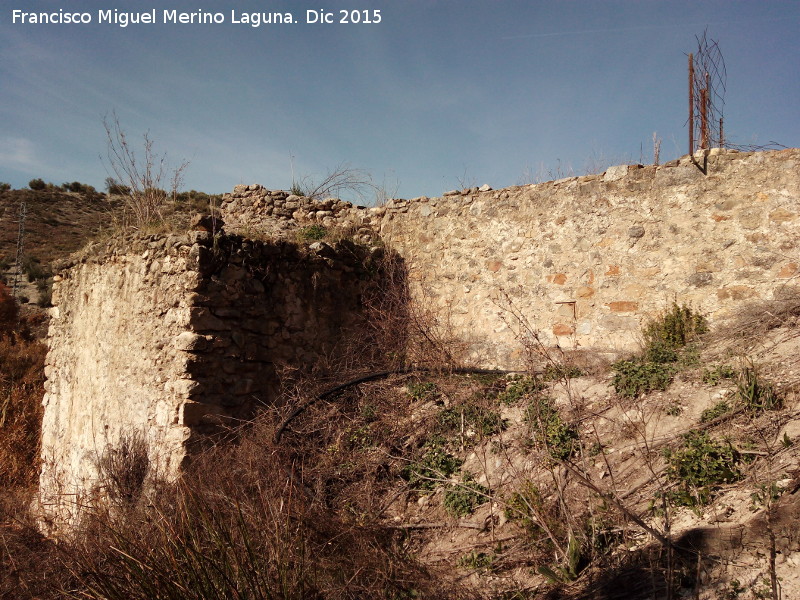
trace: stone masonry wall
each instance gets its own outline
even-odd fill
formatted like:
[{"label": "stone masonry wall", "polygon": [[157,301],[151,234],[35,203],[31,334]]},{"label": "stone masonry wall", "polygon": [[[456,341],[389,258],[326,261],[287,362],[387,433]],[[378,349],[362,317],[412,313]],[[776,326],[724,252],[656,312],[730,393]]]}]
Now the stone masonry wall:
[{"label": "stone masonry wall", "polygon": [[98,459],[138,432],[146,438],[152,473],[174,476],[194,444],[232,419],[249,418],[255,406],[274,402],[279,384],[278,372],[283,364],[304,370],[336,350],[343,337],[359,326],[359,299],[366,282],[362,264],[369,261],[368,251],[346,243],[305,247],[283,242],[254,242],[234,236],[213,236],[203,231],[184,235],[135,237],[90,248],[63,268],[55,280],[46,374],[42,446],[41,504],[54,529],[73,522],[86,498],[98,490]]},{"label": "stone masonry wall", "polygon": [[[714,150],[708,153],[706,175],[687,157],[661,166],[616,166],[599,175],[567,178],[553,182],[495,190],[486,188],[449,192],[442,197],[390,201],[383,207],[362,209],[342,205],[328,212],[306,199],[293,198],[292,215],[283,214],[283,231],[317,220],[332,226],[371,228],[405,260],[416,300],[436,312],[456,337],[469,341],[471,361],[481,366],[516,367],[521,362],[520,323],[510,315],[509,303],[522,314],[546,344],[616,353],[636,349],[641,323],[667,308],[671,302],[686,303],[717,322],[742,303],[796,293],[800,269],[800,150],[751,153]],[[237,213],[252,231],[268,220],[270,193],[259,186],[239,186],[223,200],[223,217],[235,221]]]},{"label": "stone masonry wall", "polygon": [[[449,192],[442,197],[395,200],[369,209],[336,200],[316,201],[252,186],[236,186],[220,206],[227,229],[248,237],[197,232],[180,235],[132,237],[93,246],[74,258],[55,279],[50,330],[42,446],[41,500],[46,513],[57,523],[71,523],[85,497],[98,492],[97,459],[137,432],[145,436],[152,470],[166,476],[176,473],[192,445],[232,419],[247,418],[258,404],[275,402],[282,365],[307,370],[347,339],[358,339],[364,290],[377,278],[382,241],[399,256],[417,307],[432,314],[451,337],[466,342],[469,362],[480,367],[518,368],[522,362],[520,337],[524,320],[546,345],[614,353],[635,349],[641,324],[675,302],[689,304],[717,324],[743,303],[797,294],[800,289],[800,150],[752,153],[710,151],[705,174],[687,158],[660,166],[617,166],[604,173],[494,191],[487,187]],[[326,241],[296,243],[316,224],[336,233]],[[371,243],[360,246],[346,240],[350,236]]]}]

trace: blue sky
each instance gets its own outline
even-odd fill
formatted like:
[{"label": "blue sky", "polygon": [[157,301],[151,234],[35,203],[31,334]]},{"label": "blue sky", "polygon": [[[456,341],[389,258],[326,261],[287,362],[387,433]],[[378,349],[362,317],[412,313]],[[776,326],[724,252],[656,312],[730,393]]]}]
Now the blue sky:
[{"label": "blue sky", "polygon": [[[101,188],[108,173],[99,157],[107,150],[102,117],[113,112],[136,145],[146,131],[174,164],[190,161],[183,188],[221,194],[239,183],[260,183],[270,188],[288,188],[294,176],[318,178],[341,163],[370,172],[400,197],[438,195],[463,183],[501,187],[560,173],[626,162],[652,162],[652,132],[662,139],[661,161],[687,153],[686,53],[695,50],[695,36],[708,27],[709,36],[719,41],[728,71],[725,116],[726,137],[738,144],[777,142],[792,147],[800,145],[800,1],[741,2],[469,1],[432,0],[267,2],[239,0],[149,2],[0,0],[0,179],[20,188],[35,176],[57,183],[76,180]],[[222,12],[225,24],[145,24],[125,26],[97,23],[98,10],[136,11],[163,10]],[[305,24],[306,9],[350,9],[381,10],[381,24]],[[93,24],[12,24],[12,9],[29,12],[74,11],[91,13]],[[299,23],[255,26],[231,23],[231,12],[291,11]]]}]

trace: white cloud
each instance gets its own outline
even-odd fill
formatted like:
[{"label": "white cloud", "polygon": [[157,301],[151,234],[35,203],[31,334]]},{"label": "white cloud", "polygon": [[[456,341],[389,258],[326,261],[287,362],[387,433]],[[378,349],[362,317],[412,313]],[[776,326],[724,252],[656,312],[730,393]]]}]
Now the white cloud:
[{"label": "white cloud", "polygon": [[32,141],[25,138],[17,137],[0,137],[0,167],[29,172],[38,172],[45,168],[45,164],[36,157],[35,145]]}]

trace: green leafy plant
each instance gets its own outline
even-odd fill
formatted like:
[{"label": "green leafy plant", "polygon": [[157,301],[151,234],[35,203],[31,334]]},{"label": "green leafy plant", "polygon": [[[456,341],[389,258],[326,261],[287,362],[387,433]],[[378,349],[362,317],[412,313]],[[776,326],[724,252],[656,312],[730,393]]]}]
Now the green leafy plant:
[{"label": "green leafy plant", "polygon": [[654,390],[665,390],[671,382],[676,371],[675,366],[668,364],[643,361],[639,359],[629,359],[615,362],[612,366],[615,371],[612,382],[616,392],[621,396],[634,398]]},{"label": "green leafy plant", "polygon": [[583,557],[581,543],[575,536],[570,536],[568,543],[566,560],[564,566],[559,566],[554,569],[546,565],[539,565],[536,570],[552,583],[567,583],[575,580],[580,572],[580,569]]},{"label": "green leafy plant", "polygon": [[373,434],[369,423],[352,430],[348,435],[347,438],[348,445],[353,449],[365,449],[371,447],[373,444]]},{"label": "green leafy plant", "polygon": [[505,390],[498,397],[499,401],[506,405],[511,405],[515,404],[521,400],[537,393],[544,389],[545,387],[541,380],[535,377],[528,376],[524,376],[510,380]]},{"label": "green leafy plant", "polygon": [[546,396],[535,396],[529,403],[524,414],[524,420],[532,426],[535,442],[544,447],[552,458],[556,460],[564,460],[572,456],[578,446],[579,435],[576,427],[563,421],[551,398]]},{"label": "green leafy plant", "polygon": [[420,491],[431,491],[441,484],[443,479],[449,478],[461,467],[462,461],[446,451],[437,444],[428,444],[420,459],[408,465],[401,471],[401,475],[413,489]]},{"label": "green leafy plant", "polygon": [[699,336],[708,331],[707,322],[705,318],[687,307],[673,303],[672,307],[660,318],[653,320],[646,325],[643,332],[645,343],[645,359],[655,363],[674,362],[678,359],[678,351],[699,338]]},{"label": "green leafy plant", "polygon": [[735,579],[729,582],[729,588],[724,596],[726,600],[734,600],[739,597],[740,594],[745,591],[740,582]]},{"label": "green leafy plant", "polygon": [[407,384],[406,388],[407,392],[413,400],[418,401],[430,398],[437,394],[437,387],[435,383],[431,382],[416,382]]},{"label": "green leafy plant", "polygon": [[298,230],[297,236],[300,241],[318,241],[327,237],[328,231],[326,227],[318,224],[314,224]]},{"label": "green leafy plant", "polygon": [[46,189],[47,185],[43,179],[39,178],[36,178],[29,181],[28,186],[31,190],[37,191],[41,191]]},{"label": "green leafy plant", "polygon": [[761,412],[767,410],[776,410],[781,408],[782,404],[782,399],[776,391],[771,383],[761,378],[755,366],[750,364],[742,368],[737,379],[737,394],[738,398],[745,408],[753,412]]},{"label": "green leafy plant", "polygon": [[474,402],[467,402],[446,408],[439,413],[437,420],[440,432],[451,433],[466,430],[471,430],[482,439],[501,432],[507,427],[507,423],[497,411],[480,405]]},{"label": "green leafy plant", "polygon": [[0,193],[11,190],[11,186],[9,183],[5,182],[0,182]]},{"label": "green leafy plant", "polygon": [[542,381],[555,381],[569,379],[585,375],[584,371],[578,367],[562,363],[553,363],[546,366],[542,375]]},{"label": "green leafy plant", "polygon": [[704,370],[702,377],[703,383],[714,386],[719,384],[723,380],[727,379],[731,380],[737,377],[737,371],[733,366],[726,364],[721,364]]},{"label": "green leafy plant", "polygon": [[667,463],[667,477],[678,484],[677,491],[671,493],[670,499],[678,505],[697,507],[709,503],[719,485],[736,482],[744,476],[738,466],[742,460],[740,453],[729,442],[716,440],[710,437],[707,432],[691,431],[684,435],[681,445],[675,449],[664,449],[664,456]]},{"label": "green leafy plant", "polygon": [[454,517],[462,517],[472,514],[477,507],[487,501],[489,492],[488,488],[478,484],[470,474],[465,474],[462,478],[461,485],[449,485],[445,493],[443,501],[443,505],[448,514]]},{"label": "green leafy plant", "polygon": [[775,481],[769,484],[761,484],[751,495],[752,506],[751,507],[752,510],[757,510],[761,507],[767,506],[779,499],[786,489],[780,487]]},{"label": "green leafy plant", "polygon": [[635,397],[654,390],[663,390],[667,388],[675,375],[680,369],[695,366],[699,361],[699,351],[694,342],[708,330],[705,318],[686,307],[673,304],[670,310],[660,318],[650,321],[643,330],[644,346],[642,353],[638,356],[617,362],[612,365],[615,373],[612,383],[620,396]]},{"label": "green leafy plant", "polygon": [[700,422],[704,424],[730,412],[731,408],[727,401],[723,400],[716,404],[711,408],[705,410],[701,413]]},{"label": "green leafy plant", "polygon": [[538,487],[533,482],[526,480],[518,490],[513,493],[506,503],[506,507],[504,513],[506,518],[510,520],[521,519],[523,526],[530,531],[535,531],[539,529],[536,517],[537,513],[542,513],[544,504],[543,497]]},{"label": "green leafy plant", "polygon": [[457,562],[457,567],[479,570],[490,569],[495,559],[495,555],[475,550],[472,551],[460,557]]}]

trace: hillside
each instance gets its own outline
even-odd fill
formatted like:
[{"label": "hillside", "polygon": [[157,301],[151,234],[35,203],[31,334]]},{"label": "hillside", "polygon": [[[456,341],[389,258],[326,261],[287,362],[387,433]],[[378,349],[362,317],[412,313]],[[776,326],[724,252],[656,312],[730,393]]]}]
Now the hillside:
[{"label": "hillside", "polygon": [[48,304],[50,283],[48,279],[52,273],[51,263],[55,260],[64,258],[84,245],[103,229],[109,227],[119,206],[118,201],[109,201],[105,195],[99,194],[66,192],[58,190],[46,190],[36,191],[23,189],[0,192],[0,274],[12,288],[15,280],[15,263],[20,230],[21,208],[25,207],[22,265],[23,272],[16,277],[17,296],[25,307],[25,313],[40,314],[39,308]]},{"label": "hillside", "polygon": [[111,225],[114,211],[120,206],[117,202],[107,200],[106,196],[101,194],[84,194],[51,190],[36,191],[26,190],[11,190],[0,193],[0,217],[4,226],[0,229],[0,254],[6,262],[13,262],[16,252],[19,227],[20,207],[24,203],[27,208],[24,245],[25,255],[44,266],[77,250],[102,229]]}]

